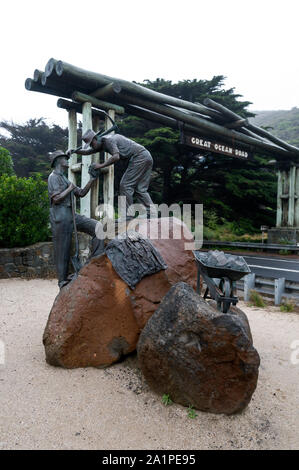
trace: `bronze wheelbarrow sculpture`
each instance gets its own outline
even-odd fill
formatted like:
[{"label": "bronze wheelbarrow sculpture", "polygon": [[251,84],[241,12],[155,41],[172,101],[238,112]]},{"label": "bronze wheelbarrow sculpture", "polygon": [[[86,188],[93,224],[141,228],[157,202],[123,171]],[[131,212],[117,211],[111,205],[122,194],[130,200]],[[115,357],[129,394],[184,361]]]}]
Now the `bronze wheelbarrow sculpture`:
[{"label": "bronze wheelbarrow sculpture", "polygon": [[[207,259],[207,254],[204,252],[194,251],[194,253],[198,269],[197,282],[197,291],[200,295],[200,281],[201,275],[207,287],[203,296],[204,299],[214,299],[217,303],[217,309],[224,313],[228,312],[231,304],[236,305],[239,299],[234,295],[235,287],[235,281],[239,280],[244,276],[250,273],[251,271],[243,257],[232,255],[226,255],[222,252],[227,259],[227,264],[236,261],[242,269],[232,268],[224,266],[211,265]],[[218,253],[216,252],[208,252],[211,253]]]}]

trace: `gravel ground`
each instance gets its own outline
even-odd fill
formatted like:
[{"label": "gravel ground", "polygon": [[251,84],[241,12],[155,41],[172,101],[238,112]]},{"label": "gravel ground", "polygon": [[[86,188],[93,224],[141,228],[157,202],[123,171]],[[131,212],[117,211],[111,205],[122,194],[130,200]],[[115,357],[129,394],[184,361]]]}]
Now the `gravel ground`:
[{"label": "gravel ground", "polygon": [[261,357],[259,382],[250,405],[240,414],[231,416],[215,415],[198,411],[196,419],[190,419],[186,408],[179,405],[164,406],[160,398],[150,390],[144,381],[138,368],[136,355],[129,356],[124,361],[106,369],[81,369],[67,370],[46,365],[42,337],[43,332],[51,306],[58,291],[56,280],[29,280],[12,279],[0,281],[0,340],[5,344],[5,362],[0,367],[0,387],[1,399],[0,422],[0,449],[101,449],[105,450],[126,449],[193,449],[299,449],[299,364],[291,363],[291,354],[297,355],[290,345],[297,339],[299,348],[299,313],[281,313],[276,306],[265,309],[250,308],[242,302],[238,304],[248,315],[256,347]]}]

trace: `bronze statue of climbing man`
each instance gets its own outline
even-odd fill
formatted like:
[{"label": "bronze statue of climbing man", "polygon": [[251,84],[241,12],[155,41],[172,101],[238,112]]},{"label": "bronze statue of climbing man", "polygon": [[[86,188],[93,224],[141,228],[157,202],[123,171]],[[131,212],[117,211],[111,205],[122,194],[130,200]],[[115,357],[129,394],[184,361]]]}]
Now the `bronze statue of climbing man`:
[{"label": "bronze statue of climbing man", "polygon": [[[156,216],[156,208],[148,192],[153,162],[150,152],[143,146],[119,134],[115,134],[111,136],[98,136],[93,130],[89,129],[84,134],[82,138],[85,143],[84,149],[76,149],[76,153],[83,155],[89,155],[103,151],[107,152],[112,155],[103,163],[95,163],[91,165],[92,169],[101,169],[109,166],[120,160],[129,160],[128,166],[120,181],[119,196],[126,196],[126,206],[127,210],[133,203],[133,196],[135,195],[137,202],[142,204],[146,209],[147,217]],[[75,151],[71,149],[66,152],[69,157]]]}]

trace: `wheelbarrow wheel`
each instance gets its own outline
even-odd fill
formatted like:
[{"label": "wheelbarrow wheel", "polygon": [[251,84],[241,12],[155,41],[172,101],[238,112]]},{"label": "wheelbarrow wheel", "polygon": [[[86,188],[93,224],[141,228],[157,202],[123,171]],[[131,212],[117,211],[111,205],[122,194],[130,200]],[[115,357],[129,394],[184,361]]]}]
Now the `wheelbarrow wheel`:
[{"label": "wheelbarrow wheel", "polygon": [[[220,281],[219,285],[219,289],[221,290],[225,297],[231,297],[232,295],[232,287],[231,283],[229,279],[222,278]],[[230,307],[231,302],[229,301],[225,301],[221,302],[221,310],[223,313],[227,313]]]}]

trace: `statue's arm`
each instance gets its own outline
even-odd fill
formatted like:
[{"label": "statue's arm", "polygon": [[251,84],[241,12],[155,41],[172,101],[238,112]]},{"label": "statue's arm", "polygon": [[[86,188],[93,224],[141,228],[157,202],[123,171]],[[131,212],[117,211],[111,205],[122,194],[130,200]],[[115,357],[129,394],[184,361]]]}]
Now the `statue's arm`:
[{"label": "statue's arm", "polygon": [[107,167],[117,162],[120,158],[119,150],[117,145],[115,141],[114,142],[113,137],[111,138],[103,138],[104,148],[105,151],[111,154],[111,158],[110,156],[105,162],[95,164],[94,167],[95,169],[99,169]]},{"label": "statue's arm", "polygon": [[96,150],[92,149],[94,148],[91,148],[87,149],[81,149],[76,152],[77,154],[85,156],[83,155],[90,155],[96,153]]},{"label": "statue's arm", "polygon": [[104,163],[100,164],[95,164],[94,167],[95,169],[99,169],[107,167],[117,162],[120,158],[119,153],[114,153],[112,156],[107,159]]},{"label": "statue's arm", "polygon": [[82,198],[83,197],[87,194],[91,187],[93,183],[97,178],[91,178],[85,186],[84,188],[80,188],[76,186],[74,192],[75,196],[78,197]]},{"label": "statue's arm", "polygon": [[85,155],[91,155],[96,153],[101,150],[101,146],[100,145],[96,145],[98,146],[87,148],[89,149],[80,149],[76,150],[76,152],[72,149],[70,149],[66,152],[69,157],[74,153],[84,156]]},{"label": "statue's arm", "polygon": [[65,198],[76,186],[72,183],[65,189],[65,190],[59,193],[57,192],[53,193],[53,194],[51,197],[52,202],[56,205],[62,202]]}]

